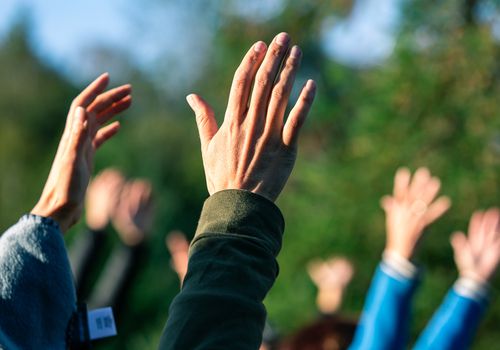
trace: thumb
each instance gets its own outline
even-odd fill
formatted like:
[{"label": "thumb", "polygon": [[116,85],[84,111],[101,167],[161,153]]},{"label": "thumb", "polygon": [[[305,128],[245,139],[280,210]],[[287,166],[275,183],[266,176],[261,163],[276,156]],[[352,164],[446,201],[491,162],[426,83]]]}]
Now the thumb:
[{"label": "thumb", "polygon": [[382,197],[380,201],[380,205],[382,208],[386,213],[390,211],[392,207],[393,203],[393,198],[390,196],[386,195]]},{"label": "thumb", "polygon": [[79,106],[75,109],[73,122],[71,132],[69,146],[75,150],[79,153],[83,150],[88,140],[89,133],[89,129],[88,125],[87,116],[85,109]]},{"label": "thumb", "polygon": [[208,144],[215,134],[217,133],[218,129],[217,123],[215,119],[213,110],[201,97],[195,94],[191,94],[186,97],[187,102],[195,113],[196,117],[196,121],[199,133],[202,150],[205,149]]},{"label": "thumb", "polygon": [[450,239],[450,242],[454,251],[455,256],[459,256],[464,249],[467,243],[467,239],[463,232],[456,232],[454,233],[453,233]]}]

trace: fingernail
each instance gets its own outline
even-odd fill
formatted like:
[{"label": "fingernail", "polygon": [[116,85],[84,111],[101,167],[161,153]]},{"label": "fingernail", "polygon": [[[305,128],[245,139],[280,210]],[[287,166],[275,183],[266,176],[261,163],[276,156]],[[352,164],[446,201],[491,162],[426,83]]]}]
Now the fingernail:
[{"label": "fingernail", "polygon": [[264,51],[265,51],[266,47],[266,46],[262,41],[258,41],[260,42],[255,43],[254,47],[254,51],[258,53],[260,53]]},{"label": "fingernail", "polygon": [[297,46],[293,46],[290,52],[290,56],[293,58],[299,58],[301,55],[301,51],[299,47]]},{"label": "fingernail", "polygon": [[310,90],[316,90],[316,84],[314,80],[310,79],[309,79],[306,84],[306,87]]},{"label": "fingernail", "polygon": [[288,34],[283,32],[283,33],[278,34],[276,37],[276,43],[281,46],[285,46],[289,42],[290,38]]},{"label": "fingernail", "polygon": [[188,103],[191,107],[196,107],[196,102],[194,97],[193,94],[191,94],[186,96],[186,99]]}]

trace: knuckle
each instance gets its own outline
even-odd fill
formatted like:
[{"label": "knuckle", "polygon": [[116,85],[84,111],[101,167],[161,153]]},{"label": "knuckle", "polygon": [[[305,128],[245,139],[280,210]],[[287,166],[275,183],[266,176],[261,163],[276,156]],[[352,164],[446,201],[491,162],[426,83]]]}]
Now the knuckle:
[{"label": "knuckle", "polygon": [[204,129],[209,123],[209,118],[207,114],[205,113],[197,113],[196,116],[197,123],[200,129]]},{"label": "knuckle", "polygon": [[237,88],[244,88],[249,83],[249,79],[246,73],[242,73],[238,72],[235,76],[234,81],[236,89]]},{"label": "knuckle", "polygon": [[291,58],[287,60],[284,67],[284,70],[293,70],[297,68],[298,66],[299,61],[298,60],[294,58]]},{"label": "knuckle", "polygon": [[310,94],[306,94],[306,95],[302,97],[302,100],[301,98],[303,104],[307,106],[311,106],[313,102],[313,98]]},{"label": "knuckle", "polygon": [[200,112],[198,113],[196,113],[196,119],[200,125],[203,124],[205,124],[207,120],[207,116],[206,113]]},{"label": "knuckle", "polygon": [[273,57],[276,58],[281,56],[283,49],[280,47],[276,47],[272,48],[270,52]]},{"label": "knuckle", "polygon": [[282,98],[286,97],[286,89],[282,86],[277,86],[273,89],[272,93],[273,97],[279,100],[284,99]]},{"label": "knuckle", "polygon": [[259,60],[259,54],[255,52],[251,54],[249,58],[249,63],[253,65]]},{"label": "knuckle", "polygon": [[270,80],[267,74],[259,76],[258,76],[256,80],[256,85],[261,88],[263,88],[267,86],[269,84]]},{"label": "knuckle", "polygon": [[300,122],[298,118],[293,118],[289,120],[290,126],[291,129],[294,130],[299,128],[300,126]]}]

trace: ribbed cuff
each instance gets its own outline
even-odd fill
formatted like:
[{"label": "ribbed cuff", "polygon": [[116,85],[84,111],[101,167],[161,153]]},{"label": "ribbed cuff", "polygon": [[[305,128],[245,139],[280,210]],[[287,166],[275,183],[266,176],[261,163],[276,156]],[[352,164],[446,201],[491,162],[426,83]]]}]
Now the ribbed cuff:
[{"label": "ribbed cuff", "polygon": [[400,255],[396,253],[388,251],[384,251],[382,259],[381,267],[384,271],[384,272],[393,277],[399,279],[413,279],[417,277],[418,273],[418,268],[408,260]]},{"label": "ribbed cuff", "polygon": [[458,295],[468,298],[476,300],[485,300],[488,298],[490,287],[487,282],[482,280],[469,277],[460,277],[454,284],[453,288]]},{"label": "ribbed cuff", "polygon": [[278,207],[272,202],[264,197],[248,191],[240,190],[224,190],[214,194],[207,199],[204,204],[195,237],[191,245],[193,245],[199,235],[209,233],[220,234],[229,233],[239,235],[251,236],[262,240],[273,255],[276,257],[281,247],[282,236],[284,229],[284,219]]}]

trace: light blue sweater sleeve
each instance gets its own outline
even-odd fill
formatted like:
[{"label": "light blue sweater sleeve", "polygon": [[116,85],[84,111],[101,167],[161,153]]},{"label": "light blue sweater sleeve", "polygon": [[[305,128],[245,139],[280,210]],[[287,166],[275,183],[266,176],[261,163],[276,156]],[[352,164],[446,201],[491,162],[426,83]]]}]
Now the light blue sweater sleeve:
[{"label": "light blue sweater sleeve", "polygon": [[364,307],[359,324],[355,333],[353,342],[350,347],[349,350],[368,349],[377,349],[386,350],[405,349],[408,341],[411,301],[418,284],[418,279],[403,277],[392,270],[390,266],[382,262],[377,269],[375,273],[365,301]]},{"label": "light blue sweater sleeve", "polygon": [[418,340],[414,348],[416,350],[427,350],[431,349],[448,350],[457,350],[468,349],[486,308],[488,303],[486,298],[475,298],[462,296],[453,288],[448,293],[445,299],[430,321]]},{"label": "light blue sweater sleeve", "polygon": [[70,267],[61,231],[57,223],[51,219],[32,215],[25,215],[13,226],[0,237],[0,348],[11,349],[66,349],[66,330],[70,319],[75,308],[76,298]]}]

